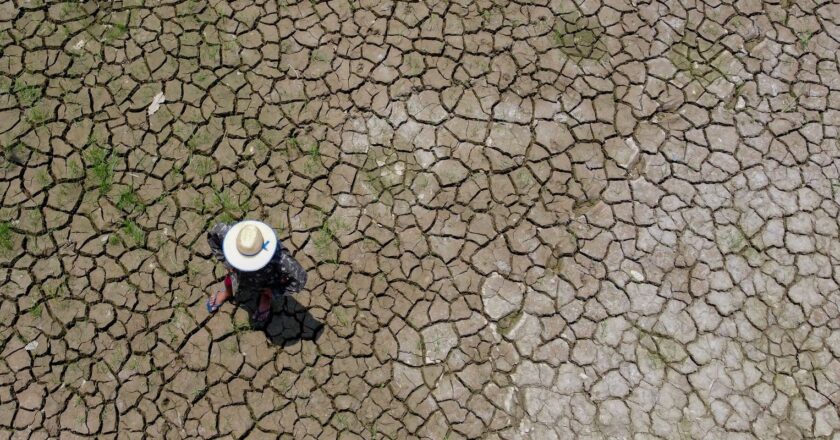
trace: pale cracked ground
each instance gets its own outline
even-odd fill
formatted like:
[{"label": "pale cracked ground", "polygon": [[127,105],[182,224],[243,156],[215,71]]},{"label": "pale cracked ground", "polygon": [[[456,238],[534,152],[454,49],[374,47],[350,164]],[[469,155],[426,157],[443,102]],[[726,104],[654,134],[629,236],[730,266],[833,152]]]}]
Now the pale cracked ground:
[{"label": "pale cracked ground", "polygon": [[[0,437],[199,438],[273,437],[307,439],[829,438],[840,438],[840,270],[840,144],[840,4],[802,0],[678,1],[674,0],[393,2],[388,0],[283,1],[123,1],[43,4],[43,0],[7,0],[0,5],[0,135],[3,148],[0,223],[2,299],[0,306]],[[203,300],[222,278],[222,267],[210,259],[204,232],[216,219],[266,218],[310,273],[307,288],[279,306],[268,333],[249,329],[247,309],[231,304],[209,318]]]}]

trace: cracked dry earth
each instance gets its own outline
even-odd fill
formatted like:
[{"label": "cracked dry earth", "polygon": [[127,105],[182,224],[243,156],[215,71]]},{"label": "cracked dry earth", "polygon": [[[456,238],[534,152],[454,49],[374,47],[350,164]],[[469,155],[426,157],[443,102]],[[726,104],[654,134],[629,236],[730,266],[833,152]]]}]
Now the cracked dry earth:
[{"label": "cracked dry earth", "polygon": [[[840,434],[840,245],[838,223],[840,192],[840,4],[824,1],[425,1],[173,1],[55,2],[8,0],[0,4],[0,140],[3,146],[0,278],[0,437],[393,439],[746,438],[838,438]],[[265,218],[310,274],[307,288],[275,306],[274,320],[264,332],[249,328],[246,300],[208,316],[203,300],[221,281],[223,267],[211,259],[204,233],[213,222]]]}]

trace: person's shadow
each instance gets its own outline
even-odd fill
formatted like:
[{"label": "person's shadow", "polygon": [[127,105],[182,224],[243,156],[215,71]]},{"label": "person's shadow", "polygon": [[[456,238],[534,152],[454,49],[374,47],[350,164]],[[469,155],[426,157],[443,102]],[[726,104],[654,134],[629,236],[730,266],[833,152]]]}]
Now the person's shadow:
[{"label": "person's shadow", "polygon": [[[318,339],[323,331],[323,324],[312,316],[307,309],[291,296],[287,294],[272,302],[272,316],[267,326],[261,328],[271,343],[281,347],[292,345],[299,341],[314,341]],[[253,317],[258,305],[259,293],[252,289],[242,289],[234,295],[236,303],[248,313],[252,328],[261,329],[253,323]]]}]

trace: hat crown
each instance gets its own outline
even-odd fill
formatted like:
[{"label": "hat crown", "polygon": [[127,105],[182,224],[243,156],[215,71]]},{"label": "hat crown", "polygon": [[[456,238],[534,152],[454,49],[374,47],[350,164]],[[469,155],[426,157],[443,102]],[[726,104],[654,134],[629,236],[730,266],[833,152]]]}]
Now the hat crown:
[{"label": "hat crown", "polygon": [[236,240],[236,245],[237,249],[242,255],[251,256],[258,254],[262,250],[263,244],[263,237],[258,227],[251,225],[246,225],[239,230]]}]

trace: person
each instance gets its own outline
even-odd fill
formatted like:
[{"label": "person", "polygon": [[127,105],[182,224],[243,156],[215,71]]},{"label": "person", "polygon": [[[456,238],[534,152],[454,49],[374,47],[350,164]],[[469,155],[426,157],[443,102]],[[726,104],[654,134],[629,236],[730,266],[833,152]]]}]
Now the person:
[{"label": "person", "polygon": [[219,309],[222,304],[243,288],[252,288],[258,290],[260,294],[257,308],[252,318],[256,327],[264,327],[271,318],[271,303],[273,299],[279,299],[283,294],[298,292],[305,286],[307,279],[306,272],[287,250],[280,244],[272,228],[262,222],[251,220],[246,220],[234,224],[218,223],[207,232],[208,242],[213,256],[222,262],[228,271],[224,283],[224,289],[218,291],[206,301],[208,313],[213,313]]}]

